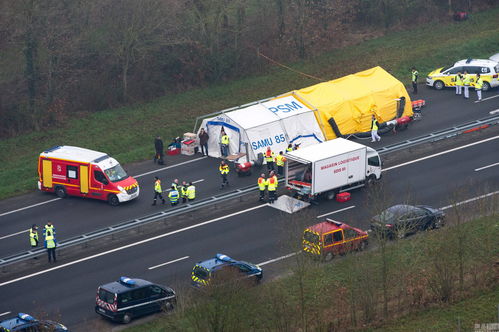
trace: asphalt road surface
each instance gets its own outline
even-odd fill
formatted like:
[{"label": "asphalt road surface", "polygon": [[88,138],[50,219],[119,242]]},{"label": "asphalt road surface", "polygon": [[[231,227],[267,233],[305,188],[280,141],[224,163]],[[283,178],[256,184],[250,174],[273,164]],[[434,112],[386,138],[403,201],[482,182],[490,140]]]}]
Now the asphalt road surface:
[{"label": "asphalt road surface", "polygon": [[[141,193],[139,198],[116,207],[109,206],[106,202],[72,197],[62,200],[51,194],[38,192],[1,201],[0,206],[0,258],[29,249],[28,229],[34,224],[41,226],[50,220],[54,223],[59,241],[135,218],[144,216],[168,207],[168,205],[151,207],[154,176],[159,176],[163,181],[163,190],[167,189],[174,178],[195,182],[198,199],[220,194],[220,177],[218,171],[219,160],[212,158],[202,158],[198,155],[193,157],[179,156],[167,157],[168,167],[159,167],[149,161],[126,166],[130,175],[138,177]],[[499,92],[497,88],[483,94],[484,102],[474,103],[475,94],[471,93],[470,101],[454,95],[454,90],[437,91],[421,86],[419,95],[412,99],[425,99],[427,104],[423,111],[423,120],[411,124],[409,129],[395,134],[390,133],[382,136],[382,142],[370,143],[370,139],[360,140],[361,143],[377,148],[433,132],[490,115],[489,113],[499,108]],[[257,173],[250,177],[238,178],[233,169],[228,177],[232,188],[242,187],[256,183]],[[37,165],[32,165],[35,173]]]},{"label": "asphalt road surface", "polygon": [[[277,210],[264,204],[249,203],[224,218],[222,211],[219,218],[206,220],[201,214],[199,220],[200,225],[167,233],[158,234],[153,238],[146,238],[139,242],[122,244],[130,246],[72,261],[64,262],[49,266],[52,270],[38,270],[36,275],[24,275],[16,279],[0,276],[0,291],[2,298],[0,305],[0,313],[13,312],[45,313],[51,318],[62,322],[77,331],[86,331],[91,326],[110,326],[114,325],[98,317],[94,312],[96,290],[99,285],[117,279],[121,276],[137,277],[172,286],[178,290],[180,297],[188,287],[190,280],[190,272],[194,264],[219,252],[262,265],[264,269],[264,280],[270,280],[284,271],[276,263],[269,261],[295,252],[299,245],[303,225],[298,221],[300,215],[312,224],[322,219],[316,217],[325,214],[364,229],[368,228],[371,212],[367,202],[368,190],[356,190],[352,200],[346,203],[330,201],[292,215]],[[384,169],[382,182],[386,189],[388,200],[396,204],[409,198],[412,203],[443,207],[452,203],[452,193],[465,190],[460,197],[464,200],[483,194],[499,190],[498,166],[490,166],[498,163],[499,136],[492,136],[464,148],[447,151],[426,159],[416,159]],[[81,204],[87,204],[84,200],[73,200]],[[171,263],[151,269],[157,265]]]}]

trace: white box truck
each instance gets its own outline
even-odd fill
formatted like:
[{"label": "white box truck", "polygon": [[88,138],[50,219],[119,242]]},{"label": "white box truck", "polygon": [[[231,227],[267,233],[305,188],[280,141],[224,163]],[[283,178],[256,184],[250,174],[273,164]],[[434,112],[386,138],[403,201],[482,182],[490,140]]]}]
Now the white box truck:
[{"label": "white box truck", "polygon": [[378,153],[373,149],[364,145],[341,138],[328,141],[286,153],[287,162],[285,169],[285,176],[286,186],[295,192],[294,196],[306,201],[324,197],[328,199],[333,199],[337,193],[364,186],[366,182],[376,181],[381,178],[381,161]]}]

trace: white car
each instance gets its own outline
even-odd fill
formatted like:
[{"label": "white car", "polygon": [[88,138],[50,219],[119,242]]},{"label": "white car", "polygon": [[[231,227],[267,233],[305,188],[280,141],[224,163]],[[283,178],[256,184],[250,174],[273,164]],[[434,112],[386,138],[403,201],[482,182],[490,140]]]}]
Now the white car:
[{"label": "white car", "polygon": [[465,70],[471,77],[471,86],[473,86],[476,79],[476,74],[480,73],[484,83],[482,89],[486,91],[492,88],[499,86],[499,62],[488,59],[468,59],[458,61],[453,65],[451,66],[439,68],[429,73],[426,79],[426,85],[434,88],[440,90],[446,87],[454,87],[456,84],[456,77],[457,73],[464,73]]}]

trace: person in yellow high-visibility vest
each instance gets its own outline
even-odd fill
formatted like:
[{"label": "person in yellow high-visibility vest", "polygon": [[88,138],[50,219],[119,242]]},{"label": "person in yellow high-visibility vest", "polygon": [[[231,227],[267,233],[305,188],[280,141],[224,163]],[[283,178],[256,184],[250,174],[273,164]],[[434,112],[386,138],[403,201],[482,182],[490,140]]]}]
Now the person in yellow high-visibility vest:
[{"label": "person in yellow high-visibility vest", "polygon": [[156,176],[155,178],[154,189],[154,196],[152,206],[156,205],[157,198],[159,198],[161,199],[163,204],[165,204],[165,200],[162,195],[162,192],[161,183],[160,179]]},{"label": "person in yellow high-visibility vest", "polygon": [[262,173],[260,177],[258,179],[258,184],[260,195],[259,199],[260,201],[264,201],[265,199],[265,191],[268,183],[264,173]]},{"label": "person in yellow high-visibility vest", "polygon": [[462,94],[463,82],[463,74],[462,76],[461,72],[458,72],[455,79],[456,87],[456,95],[460,95]]},{"label": "person in yellow high-visibility vest", "polygon": [[227,157],[229,153],[229,137],[225,132],[223,129],[221,132],[220,144],[221,146],[221,153],[222,157]]},{"label": "person in yellow high-visibility vest", "polygon": [[279,155],[277,155],[275,159],[277,167],[277,171],[279,175],[283,175],[284,171],[284,165],[286,161],[286,159],[283,154],[283,151],[281,151],[280,150]]},{"label": "person in yellow high-visibility vest", "polygon": [[196,194],[195,189],[196,191],[195,187],[191,181],[187,189],[187,193],[188,199],[189,201],[193,201],[195,198]]},{"label": "person in yellow high-visibility vest", "polygon": [[276,199],[276,194],[278,183],[277,177],[275,175],[273,171],[271,171],[269,177],[267,181],[267,184],[269,196],[269,203],[272,204],[273,204]]},{"label": "person in yellow high-visibility vest", "polygon": [[480,75],[479,72],[476,76],[476,80],[474,86],[475,86],[475,90],[477,93],[478,102],[482,100],[482,96],[483,80]]},{"label": "person in yellow high-visibility vest", "polygon": [[227,185],[228,187],[229,183],[227,178],[229,171],[229,166],[222,160],[220,164],[219,169],[222,179],[221,189],[222,189]]},{"label": "person in yellow high-visibility vest", "polygon": [[30,230],[29,234],[30,238],[30,243],[32,248],[36,248],[37,247],[39,242],[38,231],[37,232],[38,226],[35,224],[33,224],[31,229]]},{"label": "person in yellow high-visibility vest", "polygon": [[465,72],[464,70],[463,78],[464,96],[465,99],[468,99],[469,97],[469,87],[471,83],[471,77],[466,70]]},{"label": "person in yellow high-visibility vest", "polygon": [[371,132],[371,138],[372,138],[371,142],[380,141],[381,139],[381,138],[378,134],[378,122],[375,115],[373,113],[372,117]]},{"label": "person in yellow high-visibility vest", "polygon": [[265,160],[267,165],[267,169],[270,171],[274,170],[274,161],[275,155],[273,151],[272,151],[270,147],[267,147],[267,149],[264,155]]}]

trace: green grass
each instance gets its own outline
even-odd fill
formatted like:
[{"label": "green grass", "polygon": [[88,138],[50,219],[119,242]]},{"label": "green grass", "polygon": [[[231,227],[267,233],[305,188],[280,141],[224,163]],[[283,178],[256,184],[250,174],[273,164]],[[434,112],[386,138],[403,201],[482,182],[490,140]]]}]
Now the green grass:
[{"label": "green grass", "polygon": [[[114,155],[122,164],[151,158],[153,151],[152,140],[159,133],[166,141],[187,131],[191,131],[196,117],[205,114],[309,86],[318,82],[292,72],[275,68],[266,75],[256,76],[173,95],[164,96],[150,103],[103,111],[82,118],[75,116],[64,128],[45,128],[41,131],[1,141],[0,199],[36,189],[36,162],[39,153],[49,147],[56,145],[74,145],[102,151]],[[382,66],[405,83],[409,83],[410,77],[409,68],[414,65],[419,69],[422,78],[429,71],[457,60],[470,57],[485,58],[496,52],[499,44],[499,25],[488,23],[499,21],[499,8],[476,14],[469,21],[457,23],[439,23],[396,33],[341,49],[292,65],[297,70],[329,80],[378,65]]]},{"label": "green grass", "polygon": [[466,300],[447,306],[428,309],[421,312],[411,314],[405,317],[401,318],[381,327],[373,329],[365,329],[364,332],[399,332],[397,331],[411,332],[428,331],[437,332],[458,331],[459,325],[462,331],[474,331],[475,324],[482,324],[498,322],[499,287],[486,292],[480,293]]}]

